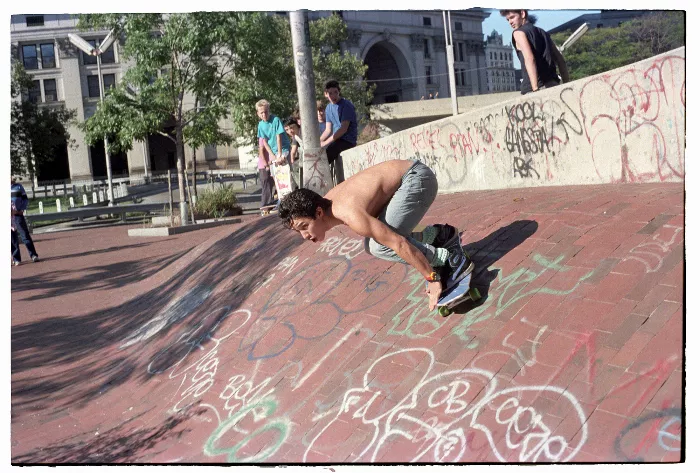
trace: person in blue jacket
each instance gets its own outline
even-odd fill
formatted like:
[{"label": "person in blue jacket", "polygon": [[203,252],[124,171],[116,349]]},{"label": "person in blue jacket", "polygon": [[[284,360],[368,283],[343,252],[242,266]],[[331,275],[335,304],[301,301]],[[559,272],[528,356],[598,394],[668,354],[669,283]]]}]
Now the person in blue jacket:
[{"label": "person in blue jacket", "polygon": [[39,257],[36,251],[34,244],[30,235],[26,220],[23,213],[27,209],[28,203],[28,198],[25,190],[21,184],[17,182],[17,178],[11,178],[11,250],[13,265],[16,266],[21,263],[21,256],[19,242],[19,236],[23,239],[28,251],[30,258],[35,262],[39,262]]}]

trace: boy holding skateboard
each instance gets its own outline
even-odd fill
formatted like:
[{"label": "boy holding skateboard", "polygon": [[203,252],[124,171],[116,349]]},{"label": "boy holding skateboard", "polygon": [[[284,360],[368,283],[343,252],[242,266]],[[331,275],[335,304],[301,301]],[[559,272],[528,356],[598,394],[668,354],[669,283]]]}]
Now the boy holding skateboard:
[{"label": "boy holding skateboard", "polygon": [[428,167],[419,161],[391,160],[367,168],[334,187],[323,197],[308,189],[295,190],[282,200],[279,207],[279,216],[284,220],[287,227],[299,232],[304,239],[314,242],[322,242],[328,230],[338,225],[346,225],[365,238],[365,250],[378,258],[410,264],[426,279],[430,310],[434,309],[441,294],[453,288],[473,270],[474,265],[462,249],[457,229],[450,225],[435,225],[427,227],[421,232],[412,232],[425,214],[435,198],[438,188],[437,178]]},{"label": "boy holding skateboard", "polygon": [[263,146],[259,147],[259,161],[265,159],[264,150],[269,154],[269,158],[273,163],[270,164],[270,171],[274,178],[277,189],[278,197],[282,197],[280,188],[275,168],[272,164],[278,165],[291,164],[289,160],[289,155],[291,148],[290,142],[280,118],[270,113],[270,104],[267,100],[263,99],[256,102],[256,111],[257,115],[260,120],[258,124],[258,137],[259,141]]}]

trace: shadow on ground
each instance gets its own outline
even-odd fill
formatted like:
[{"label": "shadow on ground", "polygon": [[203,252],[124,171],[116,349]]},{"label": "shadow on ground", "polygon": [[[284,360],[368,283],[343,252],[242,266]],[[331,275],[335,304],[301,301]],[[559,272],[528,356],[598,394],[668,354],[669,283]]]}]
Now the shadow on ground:
[{"label": "shadow on ground", "polygon": [[501,258],[521,244],[537,231],[538,225],[536,221],[530,220],[519,220],[497,230],[481,240],[464,245],[464,249],[471,257],[475,266],[471,285],[479,290],[482,299],[475,301],[468,300],[456,306],[452,312],[463,314],[474,308],[484,304],[488,298],[491,283],[498,277],[499,269],[488,269]]},{"label": "shadow on ground", "polygon": [[137,461],[143,461],[142,457],[145,452],[157,452],[164,449],[163,445],[175,443],[187,430],[182,423],[206,410],[202,408],[198,410],[192,409],[187,412],[167,418],[163,424],[158,427],[146,428],[141,427],[134,429],[131,422],[138,419],[139,415],[95,436],[92,432],[62,443],[50,445],[13,457],[11,461],[13,465],[24,464],[54,464],[77,463],[87,464],[94,463],[106,464],[113,463],[131,463]]},{"label": "shadow on ground", "polygon": [[[54,410],[69,405],[77,408],[132,379],[140,372],[141,380],[149,379],[146,367],[151,361],[155,347],[160,346],[159,340],[168,339],[175,329],[190,332],[202,328],[205,334],[209,333],[213,299],[208,297],[214,289],[225,290],[227,305],[233,309],[238,307],[274,266],[303,242],[294,232],[277,231],[282,226],[279,218],[264,218],[255,220],[216,242],[194,261],[165,283],[119,306],[77,317],[62,315],[12,327],[11,370],[14,377],[12,385],[12,407],[13,417],[23,410],[38,411],[49,407]],[[77,280],[63,281],[51,289],[51,278],[32,283],[24,280],[23,291],[42,284],[53,297],[74,290],[82,284],[96,284],[113,289],[142,280],[172,264],[191,250],[172,256],[151,261],[118,263],[104,268],[96,267]],[[46,375],[40,376],[15,376],[40,367]],[[148,344],[129,342],[138,338]],[[267,237],[272,230],[276,232],[276,238]]]}]

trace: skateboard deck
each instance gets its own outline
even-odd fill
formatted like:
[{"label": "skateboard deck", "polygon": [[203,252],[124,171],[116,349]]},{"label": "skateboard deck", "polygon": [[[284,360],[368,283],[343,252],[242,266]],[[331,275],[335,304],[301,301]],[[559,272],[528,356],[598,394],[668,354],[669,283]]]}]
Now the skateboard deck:
[{"label": "skateboard deck", "polygon": [[260,215],[263,216],[269,215],[269,214],[277,211],[277,207],[279,203],[274,203],[276,204],[261,207],[260,210]]},{"label": "skateboard deck", "polygon": [[439,314],[444,317],[450,315],[455,306],[456,306],[467,300],[478,301],[481,297],[481,296],[477,288],[470,288],[470,284],[472,279],[473,271],[448,291],[442,294],[438,301],[437,306]]},{"label": "skateboard deck", "polygon": [[271,165],[271,169],[279,200],[283,199],[287,195],[292,192],[292,185],[291,170],[289,164],[282,164],[278,165],[273,163]]}]

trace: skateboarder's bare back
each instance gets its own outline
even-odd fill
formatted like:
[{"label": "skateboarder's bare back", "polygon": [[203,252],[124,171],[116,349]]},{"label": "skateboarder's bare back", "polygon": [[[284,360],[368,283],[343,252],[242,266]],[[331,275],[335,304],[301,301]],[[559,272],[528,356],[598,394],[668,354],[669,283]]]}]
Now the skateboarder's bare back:
[{"label": "skateboarder's bare back", "polygon": [[455,285],[473,269],[473,264],[462,250],[457,229],[449,225],[433,225],[420,232],[413,231],[427,211],[436,196],[438,187],[435,175],[428,167],[418,161],[392,160],[368,168],[354,175],[331,190],[323,197],[308,189],[295,190],[282,200],[279,210],[280,217],[284,219],[288,227],[300,233],[303,238],[315,242],[323,241],[328,230],[343,223],[365,238],[365,250],[371,254],[386,260],[408,263],[426,278],[430,309],[434,309],[441,292]]}]

